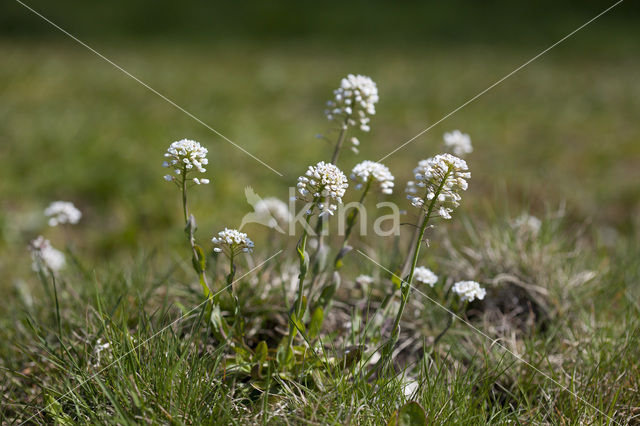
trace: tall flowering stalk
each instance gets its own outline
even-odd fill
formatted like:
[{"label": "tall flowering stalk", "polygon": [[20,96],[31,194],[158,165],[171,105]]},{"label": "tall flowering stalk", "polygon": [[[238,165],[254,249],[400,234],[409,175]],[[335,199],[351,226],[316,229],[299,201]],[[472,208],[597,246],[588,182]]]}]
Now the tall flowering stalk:
[{"label": "tall flowering stalk", "polygon": [[414,172],[415,181],[408,182],[407,186],[408,198],[413,206],[419,208],[423,214],[418,226],[419,230],[408,275],[402,284],[401,295],[401,303],[394,322],[390,339],[384,344],[381,362],[383,367],[387,366],[391,358],[392,352],[398,340],[400,329],[399,324],[410,295],[410,290],[416,270],[420,250],[429,221],[435,217],[450,219],[452,211],[458,206],[461,199],[460,192],[468,188],[467,179],[471,178],[465,161],[450,154],[441,154],[420,162]]},{"label": "tall flowering stalk", "polygon": [[340,87],[334,91],[334,98],[327,102],[327,108],[324,113],[329,121],[335,121],[340,123],[340,132],[331,159],[331,164],[336,164],[349,127],[359,126],[360,130],[366,132],[370,130],[369,124],[371,115],[375,115],[375,104],[379,101],[377,85],[371,78],[366,76],[350,74],[341,80]]},{"label": "tall flowering stalk", "polygon": [[337,209],[337,205],[342,203],[342,198],[348,186],[346,175],[336,166],[330,163],[320,162],[314,166],[310,166],[305,174],[298,178],[297,187],[300,199],[308,203],[308,209],[306,213],[305,227],[296,248],[300,267],[297,298],[290,325],[289,346],[293,345],[293,339],[295,335],[296,325],[294,321],[300,321],[303,314],[304,284],[308,268],[308,256],[306,252],[306,245],[308,237],[308,226],[311,218],[317,210],[319,219],[333,215]]},{"label": "tall flowering stalk", "polygon": [[[234,262],[237,256],[243,253],[249,253],[253,251],[254,245],[253,241],[248,238],[247,234],[234,229],[226,228],[211,239],[214,245],[214,251],[218,253],[222,253],[229,259],[229,273],[226,278],[226,287],[230,295],[234,302],[234,309],[233,314],[236,333],[241,340],[244,330],[242,318],[240,312],[240,307],[238,298],[234,291],[233,286],[236,269]],[[214,304],[218,301],[214,299]]]},{"label": "tall flowering stalk", "polygon": [[[338,137],[329,163],[336,165],[349,128],[358,126],[361,131],[366,132],[370,130],[369,122],[376,111],[375,106],[379,99],[377,85],[369,76],[349,74],[341,80],[340,86],[334,92],[334,97],[327,102],[326,117],[330,121],[339,123],[340,128]],[[320,264],[323,263],[320,259],[323,255],[324,242],[323,238],[325,222],[324,218],[318,217],[315,227],[315,234],[317,238],[317,248],[313,257],[313,264],[314,282],[320,272]],[[359,142],[356,137],[351,138],[352,148],[356,153]]]},{"label": "tall flowering stalk", "polygon": [[206,261],[203,250],[195,241],[196,222],[194,216],[189,213],[187,194],[188,188],[195,185],[208,184],[210,179],[196,177],[194,174],[207,172],[204,166],[208,164],[207,154],[208,150],[195,141],[186,139],[182,139],[171,144],[164,156],[167,160],[163,163],[163,167],[172,169],[174,173],[165,175],[164,179],[169,182],[173,182],[181,191],[182,197],[183,216],[185,224],[185,231],[192,251],[194,268],[198,275],[205,297],[209,298],[211,293],[205,273]]}]

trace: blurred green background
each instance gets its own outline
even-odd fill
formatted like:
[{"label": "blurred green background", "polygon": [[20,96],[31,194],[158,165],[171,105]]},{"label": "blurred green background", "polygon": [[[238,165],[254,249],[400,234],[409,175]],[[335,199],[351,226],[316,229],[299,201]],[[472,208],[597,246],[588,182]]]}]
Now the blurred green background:
[{"label": "blurred green background", "polygon": [[[60,246],[64,237],[61,230],[46,230],[42,210],[51,200],[71,200],[86,214],[79,226],[71,230],[76,245],[97,258],[117,259],[139,249],[161,248],[183,243],[178,192],[163,180],[162,154],[171,142],[185,137],[198,140],[210,150],[209,185],[195,189],[191,206],[199,221],[201,239],[226,226],[238,226],[242,215],[251,209],[244,199],[244,187],[251,184],[259,195],[287,198],[288,188],[309,165],[330,156],[330,147],[314,135],[332,135],[323,114],[324,105],[346,73],[368,74],[379,84],[380,100],[369,134],[360,134],[361,154],[344,153],[339,164],[346,170],[363,159],[379,159],[614,3],[612,2],[402,2],[285,2],[123,1],[98,2],[26,0],[24,2],[285,175],[276,175],[13,0],[0,3],[0,271],[6,284],[29,267],[25,243],[42,232]],[[589,220],[624,234],[640,211],[640,7],[628,0],[384,161],[397,176],[397,202],[404,205],[402,190],[417,160],[440,152],[443,132],[458,129],[470,134],[476,151],[468,158],[473,178],[462,208],[464,215],[484,214],[488,210],[529,208],[537,215],[566,201],[568,213],[577,221]],[[247,228],[259,241],[262,228]]]}]

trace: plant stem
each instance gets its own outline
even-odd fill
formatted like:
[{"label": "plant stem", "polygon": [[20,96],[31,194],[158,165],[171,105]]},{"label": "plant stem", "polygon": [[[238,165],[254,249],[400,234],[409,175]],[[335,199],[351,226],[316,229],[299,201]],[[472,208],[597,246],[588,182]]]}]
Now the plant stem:
[{"label": "plant stem", "polygon": [[[357,218],[359,213],[359,209],[357,208],[351,212],[347,218],[347,227],[345,231],[345,235],[343,241],[340,251],[337,254],[334,261],[334,269],[336,270],[340,269],[341,265],[339,265],[339,262],[344,255],[343,251],[346,247],[352,231],[356,223]],[[367,194],[371,186],[372,181],[373,177],[371,175],[367,182],[364,190],[359,200],[359,205],[362,205]]]},{"label": "plant stem", "polygon": [[[306,244],[308,235],[307,228],[310,222],[311,214],[308,214],[306,220],[306,225],[303,230],[303,233],[296,248],[298,254],[300,271],[299,275],[298,294],[294,312],[295,320],[300,321],[302,316],[303,300],[304,282],[307,271],[307,265],[305,260]],[[294,317],[290,319],[289,340],[289,347],[293,345],[294,332],[296,328],[294,321]],[[314,199],[314,204],[318,201]],[[310,208],[313,210],[313,206]]]},{"label": "plant stem", "polygon": [[[325,222],[323,217],[318,216],[315,228],[315,232],[317,239],[318,243],[316,251],[315,251],[312,259],[315,267],[318,259],[317,258],[321,251],[324,245],[324,239],[322,234]],[[345,117],[343,124],[342,124],[330,163],[336,165],[340,151],[344,142],[346,136],[347,130],[347,125],[348,117]],[[318,271],[314,272],[317,276]],[[323,202],[327,202],[324,199]]]},{"label": "plant stem", "polygon": [[331,160],[331,164],[336,164],[339,154],[340,151],[344,142],[345,136],[346,136],[347,126],[348,117],[346,117],[341,128],[336,145],[333,152]]},{"label": "plant stem", "polygon": [[[187,171],[186,167],[183,167],[181,175],[182,180],[181,185],[182,193],[183,215],[189,243],[192,250],[193,259],[195,263],[200,264],[200,258],[195,240],[195,220],[190,222],[187,198],[187,179],[186,175]],[[196,271],[198,273],[199,279],[205,293],[205,297],[210,297],[211,291],[205,273],[204,268],[197,268]]]},{"label": "plant stem", "polygon": [[448,176],[449,171],[443,178],[438,187],[430,203],[426,213],[422,219],[422,222],[419,228],[418,238],[415,244],[411,265],[408,277],[403,282],[404,286],[401,289],[401,304],[393,324],[392,334],[384,347],[380,365],[384,368],[388,365],[395,345],[399,337],[400,328],[399,324],[405,308],[408,302],[413,278],[426,228],[434,208]]},{"label": "plant stem", "polygon": [[182,177],[182,195],[183,209],[183,213],[185,225],[187,224],[188,220],[188,216],[187,195],[187,182],[186,175],[187,171],[186,167],[183,167],[181,175]]}]

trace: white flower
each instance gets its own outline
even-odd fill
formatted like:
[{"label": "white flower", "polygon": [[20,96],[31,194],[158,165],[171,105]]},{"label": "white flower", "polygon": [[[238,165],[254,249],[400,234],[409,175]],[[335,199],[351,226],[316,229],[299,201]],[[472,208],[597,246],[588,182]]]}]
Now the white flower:
[{"label": "white flower", "polygon": [[[175,174],[179,176],[183,174],[183,179],[188,179],[186,175],[193,170],[203,173],[207,171],[203,166],[208,164],[207,154],[208,150],[195,141],[186,139],[182,139],[171,144],[164,156],[168,160],[163,163],[163,167],[172,168]],[[194,184],[205,184],[209,183],[209,179],[204,179],[192,178]],[[176,178],[172,175],[165,175],[164,179],[168,181],[174,181]]]},{"label": "white flower", "polygon": [[254,247],[253,241],[248,238],[247,234],[234,229],[225,228],[224,230],[219,232],[218,235],[213,237],[211,241],[215,244],[214,252],[224,252],[229,256],[238,254],[242,252],[252,252]]},{"label": "white flower", "polygon": [[413,206],[418,207],[426,211],[434,204],[430,215],[437,215],[445,219],[450,219],[454,208],[458,207],[461,199],[459,192],[467,189],[468,185],[467,180],[470,176],[466,162],[461,159],[450,154],[446,153],[425,160],[421,160],[414,172],[415,181],[409,181],[406,188],[407,196]]},{"label": "white flower", "polygon": [[304,176],[299,176],[297,187],[300,195],[303,200],[313,202],[320,211],[319,216],[332,215],[337,208],[337,204],[342,204],[342,198],[348,186],[347,178],[341,170],[336,166],[330,163],[319,162],[316,166],[310,166]]},{"label": "white flower", "polygon": [[327,108],[324,112],[329,121],[339,121],[344,129],[350,126],[354,126],[359,125],[360,129],[365,132],[370,130],[369,124],[370,116],[375,115],[375,105],[379,100],[377,87],[375,82],[371,78],[366,76],[349,74],[347,77],[342,79],[340,87],[334,91],[334,99],[327,102]]},{"label": "white flower", "polygon": [[267,219],[269,227],[275,227],[279,225],[287,225],[292,219],[292,215],[290,214],[288,205],[281,200],[275,197],[270,197],[261,199],[253,206],[255,211],[258,215]]},{"label": "white flower", "polygon": [[35,271],[41,270],[43,267],[55,272],[59,271],[65,267],[66,262],[64,253],[52,247],[49,241],[40,235],[29,244],[29,249],[31,253],[32,261],[32,269]]},{"label": "white flower", "polygon": [[368,184],[370,179],[377,182],[382,193],[386,194],[390,194],[393,192],[394,180],[394,176],[392,175],[387,167],[380,163],[366,160],[356,165],[353,169],[351,175],[351,179],[357,182],[356,189],[359,189]]},{"label": "white flower", "polygon": [[486,290],[480,286],[478,282],[472,281],[461,281],[455,283],[452,289],[452,291],[460,296],[461,300],[470,302],[476,299],[483,300],[486,294]]},{"label": "white flower", "polygon": [[469,153],[473,152],[473,148],[471,142],[470,136],[461,132],[458,130],[454,130],[453,132],[449,132],[445,133],[443,137],[445,145],[447,148],[451,149],[452,153],[458,156],[462,156]]},{"label": "white flower", "polygon": [[542,224],[540,219],[534,216],[530,215],[526,213],[522,213],[519,217],[514,220],[512,226],[517,229],[528,232],[535,236],[539,233]]},{"label": "white flower", "polygon": [[370,285],[374,283],[374,279],[370,276],[363,274],[355,278],[355,282],[359,285],[365,289],[369,287]]},{"label": "white flower", "polygon": [[73,224],[78,223],[82,216],[82,213],[71,202],[59,201],[54,201],[44,211],[45,216],[49,217],[48,224],[51,226],[55,226],[66,223]]},{"label": "white flower", "polygon": [[429,285],[432,288],[438,280],[438,277],[429,269],[423,266],[418,266],[420,267],[415,268],[414,275],[414,279],[419,282]]}]

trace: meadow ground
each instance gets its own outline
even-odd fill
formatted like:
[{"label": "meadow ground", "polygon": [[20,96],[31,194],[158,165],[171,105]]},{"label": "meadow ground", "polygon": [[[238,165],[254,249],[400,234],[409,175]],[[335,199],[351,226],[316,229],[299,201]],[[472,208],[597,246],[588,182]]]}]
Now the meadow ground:
[{"label": "meadow ground", "polygon": [[[555,41],[517,46],[467,43],[438,46],[382,44],[364,50],[360,43],[307,41],[174,43],[164,41],[96,42],[96,49],[283,174],[278,176],[85,49],[67,40],[0,40],[0,273],[3,298],[0,322],[1,422],[71,423],[382,423],[406,401],[417,400],[433,423],[640,423],[640,361],[638,357],[640,310],[640,193],[639,56],[629,55],[638,39],[623,38],[611,43],[584,36],[564,43],[383,161],[395,173],[398,191],[390,198],[411,212],[402,190],[417,160],[438,153],[443,132],[458,128],[471,135],[475,151],[467,158],[473,177],[453,221],[438,224],[420,261],[449,280],[471,278],[486,284],[489,297],[466,312],[464,317],[491,339],[458,322],[433,354],[427,351],[448,317],[426,298],[416,294],[403,323],[396,378],[375,386],[352,371],[328,366],[316,381],[296,380],[265,374],[243,380],[223,377],[229,349],[215,340],[197,307],[202,300],[184,241],[179,196],[163,179],[162,156],[169,143],[187,136],[209,148],[209,185],[193,191],[191,204],[203,243],[224,226],[236,227],[250,208],[243,194],[247,185],[261,195],[284,198],[308,165],[328,157],[332,148],[314,135],[330,131],[322,110],[341,77],[350,72],[371,75],[381,94],[370,133],[360,135],[360,154],[345,151],[340,161],[346,171],[363,159],[379,159]],[[284,247],[285,251],[240,281],[240,296],[254,340],[271,342],[286,329],[287,301],[293,298],[286,283],[296,274],[295,237],[276,237],[256,224],[243,229],[256,241],[256,253],[239,267],[242,275]],[[335,342],[325,347],[329,358],[339,358],[345,347],[359,343],[358,328],[384,297],[389,275],[354,251],[343,271],[343,282],[324,330]],[[67,246],[68,267],[53,289],[49,280],[32,272],[27,243],[43,231],[59,247]],[[47,229],[41,210],[54,199],[72,200],[85,214],[80,224],[68,230]],[[401,240],[360,238],[355,245],[385,266],[404,254],[412,230],[404,228]],[[512,223],[523,211],[543,219],[536,235],[521,232]],[[224,285],[223,267],[210,252],[209,273],[216,289]],[[366,292],[353,282],[361,272],[375,276],[376,284]],[[413,394],[405,391],[407,382],[421,383]],[[182,314],[187,316],[170,328],[163,329]]]}]

